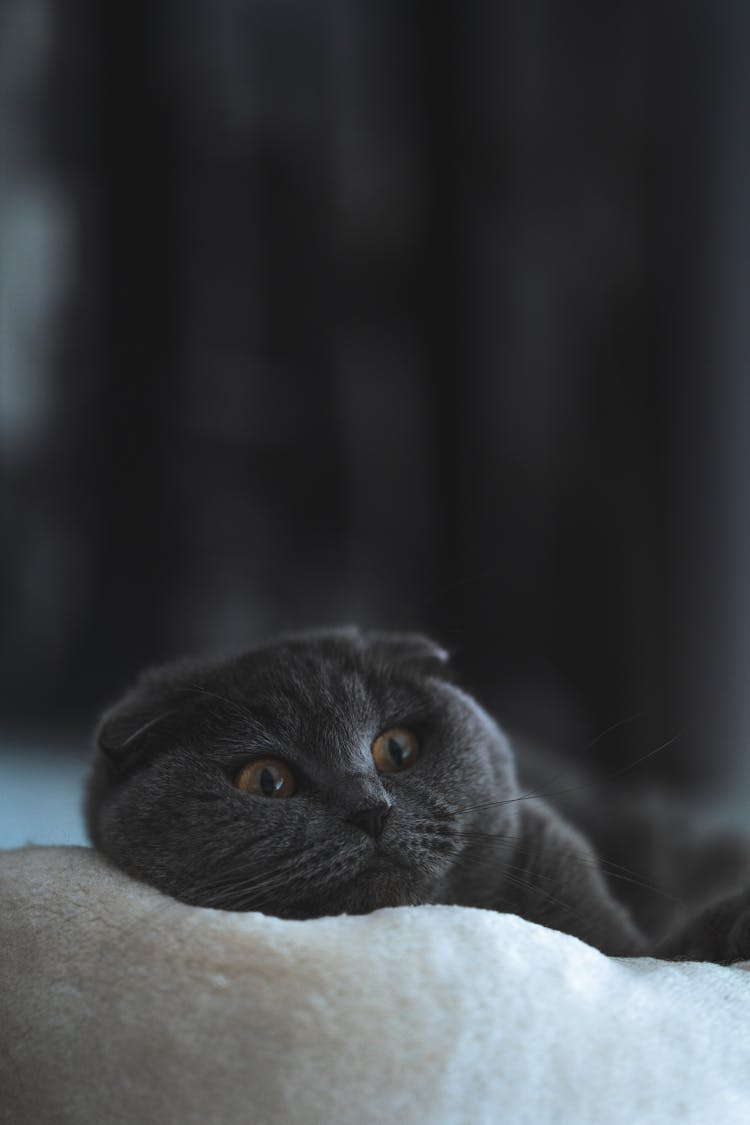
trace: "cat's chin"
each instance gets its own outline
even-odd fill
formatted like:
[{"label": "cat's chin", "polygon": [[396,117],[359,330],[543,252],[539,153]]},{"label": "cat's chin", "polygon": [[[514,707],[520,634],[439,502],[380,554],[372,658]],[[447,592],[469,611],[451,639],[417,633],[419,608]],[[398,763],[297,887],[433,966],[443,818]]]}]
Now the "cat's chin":
[{"label": "cat's chin", "polygon": [[292,904],[277,916],[299,920],[346,914],[353,915],[365,915],[381,908],[418,905],[428,900],[421,878],[409,875],[405,869],[396,869],[379,857],[372,861],[351,881],[339,887],[331,889],[325,894]]}]

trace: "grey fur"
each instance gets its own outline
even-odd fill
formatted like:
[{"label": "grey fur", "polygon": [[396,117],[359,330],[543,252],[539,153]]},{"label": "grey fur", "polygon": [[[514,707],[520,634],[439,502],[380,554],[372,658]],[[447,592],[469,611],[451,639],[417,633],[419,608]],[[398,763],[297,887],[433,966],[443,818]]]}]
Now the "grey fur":
[{"label": "grey fur", "polygon": [[[291,919],[338,913],[365,913],[384,906],[447,903],[509,911],[578,936],[610,954],[648,953],[652,947],[611,894],[588,841],[545,802],[522,800],[508,739],[487,713],[450,679],[444,651],[418,635],[363,633],[353,628],[287,638],[222,662],[173,664],[144,674],[132,690],[103,716],[84,806],[91,842],[124,871],[187,903],[236,910],[256,910]],[[266,755],[286,760],[299,784],[290,799],[271,800],[236,790],[231,779],[248,760]],[[401,773],[381,774],[375,769],[370,748],[378,733],[392,726],[411,727],[419,736],[423,751],[415,766]],[[357,814],[380,804],[389,808],[382,835],[375,838],[356,823]]]}]

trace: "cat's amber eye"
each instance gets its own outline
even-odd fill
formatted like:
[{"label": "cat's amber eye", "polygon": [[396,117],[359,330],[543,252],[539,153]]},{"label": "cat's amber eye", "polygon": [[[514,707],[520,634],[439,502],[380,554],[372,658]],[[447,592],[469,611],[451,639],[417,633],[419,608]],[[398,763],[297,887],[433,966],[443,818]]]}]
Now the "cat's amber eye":
[{"label": "cat's amber eye", "polygon": [[379,771],[385,773],[391,773],[400,771],[410,768],[417,760],[420,752],[419,741],[416,735],[408,729],[402,728],[392,728],[384,732],[375,739],[371,748],[374,763]]},{"label": "cat's amber eye", "polygon": [[272,798],[289,797],[295,792],[295,781],[292,772],[284,762],[278,759],[269,758],[249,762],[238,772],[234,779],[234,785],[239,789],[254,795]]}]

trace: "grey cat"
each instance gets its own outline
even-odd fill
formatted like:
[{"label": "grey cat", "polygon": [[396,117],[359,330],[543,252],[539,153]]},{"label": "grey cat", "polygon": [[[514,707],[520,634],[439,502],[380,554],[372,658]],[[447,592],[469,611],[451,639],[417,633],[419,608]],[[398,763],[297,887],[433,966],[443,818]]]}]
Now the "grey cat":
[{"label": "grey cat", "polygon": [[149,672],[102,719],[84,805],[91,842],[123,871],[189,904],[302,919],[337,913],[364,913],[386,906],[441,903],[506,911],[577,936],[608,954],[704,958],[724,963],[750,955],[750,898],[746,893],[723,900],[666,938],[643,932],[607,882],[617,872],[601,865],[589,840],[546,801],[524,794],[508,739],[481,706],[452,680],[444,650],[419,635],[364,633],[354,628],[291,637],[215,663],[179,663]]}]

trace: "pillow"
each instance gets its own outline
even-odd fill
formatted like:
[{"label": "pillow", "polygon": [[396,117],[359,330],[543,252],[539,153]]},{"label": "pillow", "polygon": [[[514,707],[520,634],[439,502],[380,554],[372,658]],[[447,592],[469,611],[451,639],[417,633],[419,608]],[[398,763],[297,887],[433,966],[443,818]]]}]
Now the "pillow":
[{"label": "pillow", "polygon": [[299,922],[185,906],[121,874],[89,848],[33,847],[0,854],[0,1118],[3,1122],[152,1125],[338,1123],[590,1123],[749,1122],[750,1105],[750,967],[610,959],[575,939],[511,916],[457,907],[427,906]]}]

